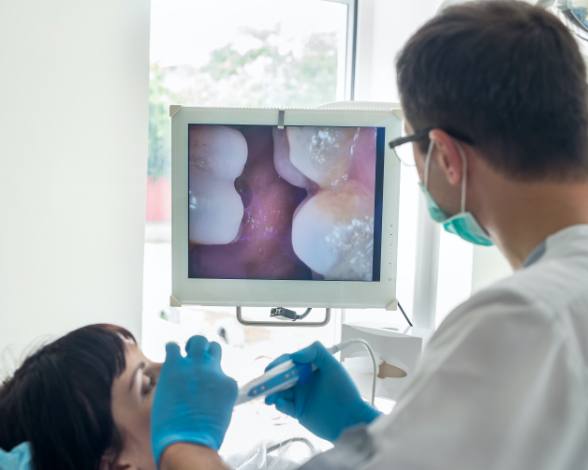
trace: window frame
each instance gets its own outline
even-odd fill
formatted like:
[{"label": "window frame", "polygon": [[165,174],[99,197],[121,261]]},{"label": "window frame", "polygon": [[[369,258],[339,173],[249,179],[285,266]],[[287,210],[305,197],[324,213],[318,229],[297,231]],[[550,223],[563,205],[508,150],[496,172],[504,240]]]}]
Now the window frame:
[{"label": "window frame", "polygon": [[358,0],[320,0],[326,2],[343,4],[347,6],[347,27],[346,50],[345,84],[344,89],[345,100],[349,100],[353,101],[355,98],[355,83],[356,73],[357,51],[358,23]]}]

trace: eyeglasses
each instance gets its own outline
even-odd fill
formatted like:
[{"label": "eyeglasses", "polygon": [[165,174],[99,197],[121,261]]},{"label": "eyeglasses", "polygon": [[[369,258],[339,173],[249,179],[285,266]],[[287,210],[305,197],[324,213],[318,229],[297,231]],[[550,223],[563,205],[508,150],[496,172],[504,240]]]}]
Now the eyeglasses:
[{"label": "eyeglasses", "polygon": [[[402,165],[409,167],[415,167],[415,162],[412,149],[405,147],[398,149],[398,147],[402,147],[404,143],[417,142],[424,140],[428,140],[429,133],[437,127],[427,127],[414,133],[391,140],[388,144],[389,147]],[[458,132],[450,131],[444,131],[451,136],[463,142],[471,145],[474,143],[472,139]]]}]

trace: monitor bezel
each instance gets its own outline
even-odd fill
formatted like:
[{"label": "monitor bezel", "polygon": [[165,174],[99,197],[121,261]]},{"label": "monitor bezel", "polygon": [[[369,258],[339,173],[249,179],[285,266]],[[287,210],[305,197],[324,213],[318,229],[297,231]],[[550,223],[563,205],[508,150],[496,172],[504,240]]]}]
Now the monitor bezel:
[{"label": "monitor bezel", "polygon": [[385,128],[385,143],[400,135],[402,122],[400,114],[393,110],[372,110],[288,109],[284,110],[247,108],[219,108],[172,106],[170,110],[172,123],[172,305],[200,305],[270,307],[274,306],[348,308],[396,308],[396,291],[400,182],[400,164],[388,147],[384,144],[383,192],[380,255],[380,281],[337,281],[287,280],[199,279],[189,278],[188,269],[189,258],[188,225],[188,128],[190,124],[245,125],[278,125],[281,117],[285,126],[344,126]]}]

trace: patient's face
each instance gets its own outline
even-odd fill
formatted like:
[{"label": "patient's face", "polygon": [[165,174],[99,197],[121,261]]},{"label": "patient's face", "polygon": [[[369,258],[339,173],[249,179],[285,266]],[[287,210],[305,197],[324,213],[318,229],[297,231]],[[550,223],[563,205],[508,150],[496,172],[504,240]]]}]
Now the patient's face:
[{"label": "patient's face", "polygon": [[133,342],[125,339],[126,347],[126,367],[122,374],[113,382],[112,391],[112,412],[115,423],[122,439],[122,451],[116,462],[115,468],[138,469],[156,469],[152,456],[150,437],[150,416],[155,387],[160,372],[161,364],[152,362],[144,356],[140,348]]}]

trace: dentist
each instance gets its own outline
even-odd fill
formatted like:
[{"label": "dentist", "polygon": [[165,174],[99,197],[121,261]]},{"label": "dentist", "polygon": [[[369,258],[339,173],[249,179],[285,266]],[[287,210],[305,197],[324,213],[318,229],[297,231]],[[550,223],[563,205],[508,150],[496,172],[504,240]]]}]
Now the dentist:
[{"label": "dentist", "polygon": [[[335,443],[334,448],[303,465],[305,470],[350,469],[426,469],[575,470],[588,467],[588,97],[585,63],[573,36],[556,17],[542,9],[523,2],[487,0],[447,8],[419,29],[409,40],[397,60],[398,83],[409,135],[390,143],[393,148],[408,142],[413,144],[414,157],[431,216],[447,230],[472,243],[497,246],[513,268],[515,274],[478,293],[451,312],[429,341],[416,374],[390,415],[384,416],[364,402],[343,367],[318,343],[291,355],[292,360],[317,366],[309,382],[267,398],[268,403],[299,420],[307,429]],[[235,383],[221,372],[218,348],[200,337],[197,348],[190,347],[185,357],[171,345],[157,388],[152,421],[154,455],[163,469],[215,469],[224,467],[217,453],[229,422],[236,395]]]}]

